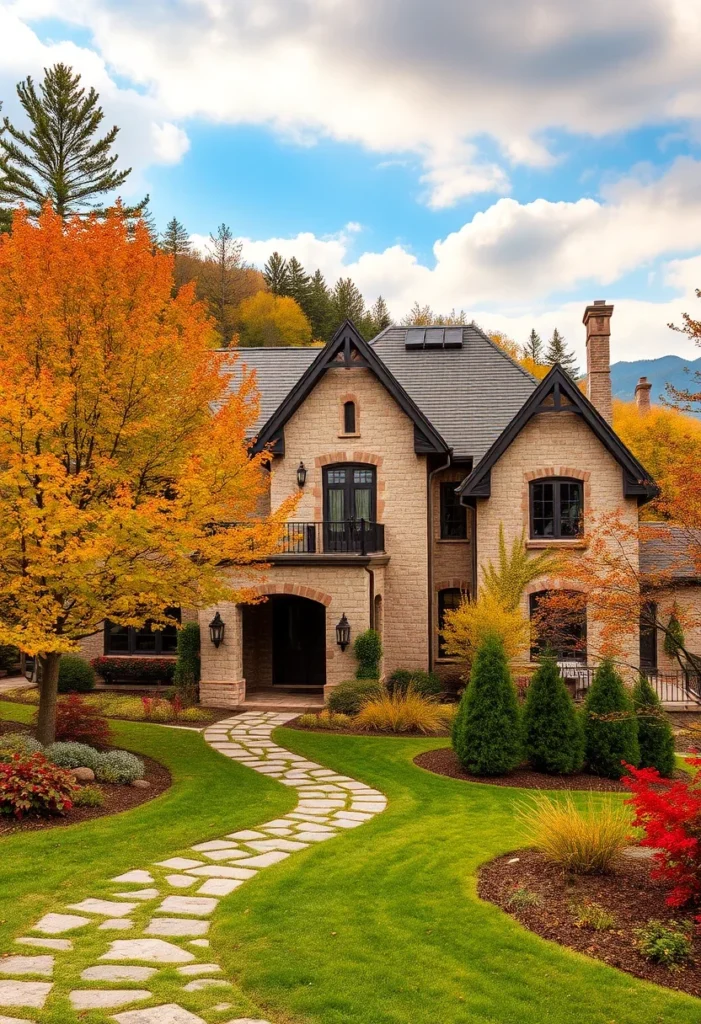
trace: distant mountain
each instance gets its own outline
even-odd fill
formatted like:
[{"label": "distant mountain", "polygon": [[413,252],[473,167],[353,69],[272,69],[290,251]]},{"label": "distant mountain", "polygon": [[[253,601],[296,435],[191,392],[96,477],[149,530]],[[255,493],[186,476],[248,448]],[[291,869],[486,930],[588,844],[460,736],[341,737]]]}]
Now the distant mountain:
[{"label": "distant mountain", "polygon": [[[694,371],[701,371],[701,359],[690,360],[674,355],[669,355],[653,359],[614,363],[611,367],[612,389],[614,397],[628,402],[634,399],[635,387],[640,377],[645,376],[652,385],[651,398],[652,403],[660,403],[661,396],[665,394],[665,384],[670,383],[681,389],[689,388],[701,390],[701,386],[695,382]],[[689,369],[689,373],[685,373],[685,367]]]}]

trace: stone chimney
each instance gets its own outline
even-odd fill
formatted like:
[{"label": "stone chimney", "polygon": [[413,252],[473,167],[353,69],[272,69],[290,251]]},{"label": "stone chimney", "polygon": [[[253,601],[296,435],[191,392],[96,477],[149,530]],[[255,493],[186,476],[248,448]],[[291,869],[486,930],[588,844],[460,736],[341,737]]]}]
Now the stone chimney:
[{"label": "stone chimney", "polygon": [[612,423],[612,393],[610,371],[610,322],[614,306],[606,304],[605,300],[597,300],[591,305],[587,306],[584,313],[583,322],[586,328],[587,378],[587,396],[608,423]]},{"label": "stone chimney", "polygon": [[641,376],[635,388],[635,400],[638,411],[642,416],[650,411],[651,407],[650,393],[652,385],[645,376]]}]

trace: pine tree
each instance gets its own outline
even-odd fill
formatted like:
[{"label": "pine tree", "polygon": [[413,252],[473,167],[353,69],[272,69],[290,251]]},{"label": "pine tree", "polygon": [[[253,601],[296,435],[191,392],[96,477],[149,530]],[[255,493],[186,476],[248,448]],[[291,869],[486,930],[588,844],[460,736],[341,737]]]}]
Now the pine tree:
[{"label": "pine tree", "polygon": [[232,274],[241,266],[242,242],[235,238],[229,226],[223,223],[219,227],[216,235],[210,234],[202,285],[209,309],[217,325],[217,329],[224,347],[228,347],[231,343],[235,332],[234,325],[234,308],[236,301],[236,292]]},{"label": "pine tree", "polygon": [[330,293],[322,273],[318,268],[311,279],[305,311],[312,325],[313,339],[329,342],[332,333],[332,310]]},{"label": "pine tree", "polygon": [[531,765],[538,771],[555,774],[571,774],[581,769],[584,756],[584,738],[582,728],[572,699],[559,672],[555,659],[550,656],[545,656],[532,678],[527,693],[523,716],[525,754]]},{"label": "pine tree", "polygon": [[185,256],[190,255],[191,249],[191,245],[189,235],[183,224],[174,216],[168,223],[165,231],[161,236],[160,243],[160,247],[162,251],[174,257]]},{"label": "pine tree", "polygon": [[307,302],[310,292],[311,280],[309,276],[302,265],[296,257],[291,257],[287,263],[287,294],[295,300],[307,314]]},{"label": "pine tree", "polygon": [[584,705],[585,759],[592,774],[617,779],[624,774],[623,762],[638,766],[640,755],[638,739],[638,726],[631,699],[620,675],[610,659],[604,659],[597,669]]},{"label": "pine tree", "polygon": [[370,310],[369,314],[373,336],[378,334],[392,324],[392,318],[384,298],[380,294]]},{"label": "pine tree", "polygon": [[[38,216],[44,203],[50,200],[55,211],[63,218],[73,214],[105,213],[99,198],[119,188],[130,174],[131,168],[121,171],[114,169],[119,156],[109,153],[120,129],[115,125],[100,139],[96,135],[104,116],[94,87],[87,92],[80,86],[81,76],[60,62],[47,70],[38,95],[31,76],[17,85],[18,96],[31,125],[29,133],[18,129],[5,116],[0,141],[0,201],[12,205],[23,203],[32,216]],[[132,215],[145,205],[145,201],[138,207],[125,210]]]},{"label": "pine tree", "polygon": [[263,270],[263,276],[268,286],[273,293],[280,296],[287,296],[290,294],[289,289],[289,273],[287,261],[275,250],[270,257]]},{"label": "pine tree", "polygon": [[541,364],[543,360],[543,342],[539,334],[532,328],[527,342],[523,347],[523,351],[524,357],[532,359],[537,364]]},{"label": "pine tree", "polygon": [[361,330],[366,313],[364,298],[358,288],[350,278],[340,278],[337,282],[331,295],[332,325],[332,331],[336,330],[344,320],[348,319],[355,325],[357,329]]},{"label": "pine tree", "polygon": [[638,737],[640,752],[640,768],[655,767],[663,777],[671,777],[676,766],[674,740],[671,725],[663,709],[660,699],[646,678],[640,675],[633,689],[633,703],[638,721]]},{"label": "pine tree", "polygon": [[580,371],[577,364],[575,355],[566,346],[564,337],[560,333],[556,327],[548,344],[544,359],[546,365],[552,366],[558,363],[573,379],[577,379],[580,375]]},{"label": "pine tree", "polygon": [[462,765],[470,772],[477,775],[498,775],[508,773],[519,765],[522,753],[520,712],[502,641],[497,636],[488,636],[479,649],[472,667],[469,684],[463,696],[453,730],[453,747]]}]

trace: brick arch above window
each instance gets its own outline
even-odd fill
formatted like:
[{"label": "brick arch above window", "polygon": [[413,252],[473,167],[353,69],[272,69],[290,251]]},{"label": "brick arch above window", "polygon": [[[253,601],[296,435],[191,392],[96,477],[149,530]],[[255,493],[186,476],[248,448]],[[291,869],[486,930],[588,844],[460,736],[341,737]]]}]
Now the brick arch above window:
[{"label": "brick arch above window", "polygon": [[306,598],[329,607],[332,601],[331,595],[317,589],[302,585],[289,583],[268,583],[245,589],[247,596],[252,600],[263,597],[280,595],[287,596],[296,596]]},{"label": "brick arch above window", "polygon": [[434,590],[437,591],[448,589],[459,589],[464,592],[470,594],[470,583],[465,577],[456,577],[454,578],[448,578],[440,579],[434,582]]}]

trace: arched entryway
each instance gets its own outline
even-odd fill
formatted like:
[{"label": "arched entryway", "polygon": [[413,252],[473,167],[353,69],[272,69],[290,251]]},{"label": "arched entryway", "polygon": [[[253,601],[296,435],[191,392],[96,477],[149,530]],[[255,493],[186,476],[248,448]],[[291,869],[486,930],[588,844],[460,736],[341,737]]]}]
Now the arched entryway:
[{"label": "arched entryway", "polygon": [[326,682],[326,607],[320,602],[304,597],[287,594],[271,594],[264,603],[256,605],[243,606],[243,666],[247,692],[273,687],[279,690],[314,691],[321,692]]}]

